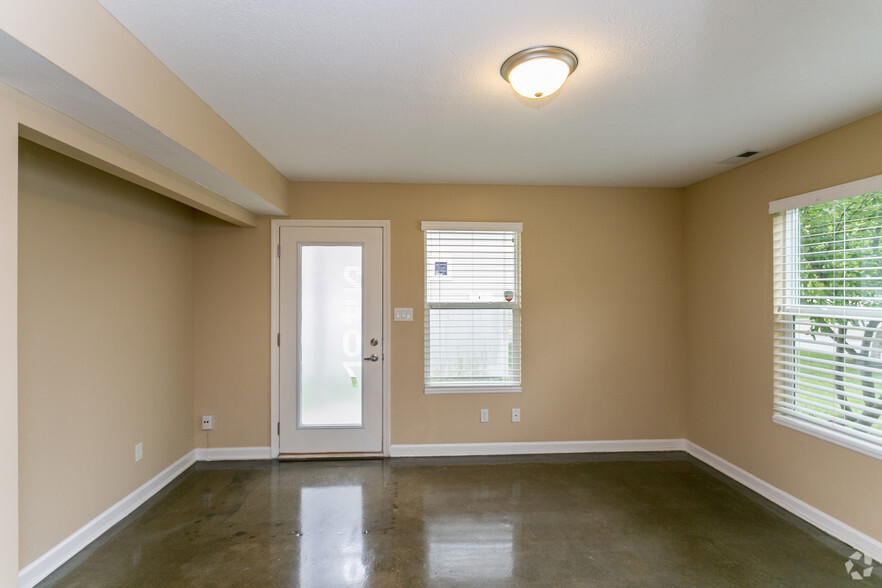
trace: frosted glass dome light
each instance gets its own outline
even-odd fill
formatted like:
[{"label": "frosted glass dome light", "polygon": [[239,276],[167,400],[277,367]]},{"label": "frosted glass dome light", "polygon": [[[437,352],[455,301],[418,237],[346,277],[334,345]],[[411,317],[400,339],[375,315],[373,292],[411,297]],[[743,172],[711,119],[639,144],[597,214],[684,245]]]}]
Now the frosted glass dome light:
[{"label": "frosted glass dome light", "polygon": [[502,77],[508,82],[517,93],[527,98],[535,99],[549,96],[558,90],[578,66],[578,58],[570,51],[561,47],[547,46],[541,46],[523,50],[509,57],[503,64],[500,70]]}]

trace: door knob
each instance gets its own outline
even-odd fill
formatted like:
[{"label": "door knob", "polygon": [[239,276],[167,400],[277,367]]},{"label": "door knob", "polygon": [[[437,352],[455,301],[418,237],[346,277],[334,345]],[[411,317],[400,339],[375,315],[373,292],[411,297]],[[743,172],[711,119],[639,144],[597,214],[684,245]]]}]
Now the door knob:
[{"label": "door knob", "polygon": [[379,358],[377,354],[372,354],[371,356],[363,358],[367,361],[377,362],[379,359]]}]

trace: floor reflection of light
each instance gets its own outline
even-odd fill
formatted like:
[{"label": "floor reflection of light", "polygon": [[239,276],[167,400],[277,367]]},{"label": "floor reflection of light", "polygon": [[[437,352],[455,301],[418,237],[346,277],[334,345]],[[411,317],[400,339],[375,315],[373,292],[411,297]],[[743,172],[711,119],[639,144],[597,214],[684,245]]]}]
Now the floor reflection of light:
[{"label": "floor reflection of light", "polygon": [[365,581],[365,567],[363,561],[363,503],[361,486],[338,486],[334,487],[301,487],[300,515],[301,525],[300,565],[299,574],[301,586],[360,585]]},{"label": "floor reflection of light", "polygon": [[507,522],[484,521],[466,518],[441,518],[428,520],[426,536],[430,578],[466,581],[501,579],[510,577],[513,572],[513,533],[512,524]]}]

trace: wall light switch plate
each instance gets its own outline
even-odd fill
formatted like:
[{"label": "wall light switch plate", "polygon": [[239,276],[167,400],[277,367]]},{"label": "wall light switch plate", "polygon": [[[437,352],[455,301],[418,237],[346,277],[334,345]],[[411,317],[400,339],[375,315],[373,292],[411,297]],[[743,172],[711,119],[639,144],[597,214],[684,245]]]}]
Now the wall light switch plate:
[{"label": "wall light switch plate", "polygon": [[413,321],[413,308],[394,308],[394,321]]},{"label": "wall light switch plate", "polygon": [[516,423],[520,422],[520,409],[518,408],[512,408],[512,423]]},{"label": "wall light switch plate", "polygon": [[135,461],[137,462],[141,460],[143,456],[143,444],[144,443],[140,442],[139,443],[135,445]]},{"label": "wall light switch plate", "polygon": [[485,423],[489,422],[489,409],[480,409],[480,421],[481,423]]}]

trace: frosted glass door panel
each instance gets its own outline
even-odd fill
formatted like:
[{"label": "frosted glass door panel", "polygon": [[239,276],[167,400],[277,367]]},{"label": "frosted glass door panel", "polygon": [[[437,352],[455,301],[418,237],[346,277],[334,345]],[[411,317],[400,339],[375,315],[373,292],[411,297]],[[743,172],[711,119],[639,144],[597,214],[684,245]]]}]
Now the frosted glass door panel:
[{"label": "frosted glass door panel", "polygon": [[317,226],[313,221],[312,226],[283,226],[279,228],[279,326],[278,345],[279,367],[279,419],[278,428],[280,454],[378,453],[383,451],[384,330],[383,261],[384,229],[379,227]]},{"label": "frosted glass door panel", "polygon": [[298,396],[300,410],[299,427],[361,427],[363,423],[362,364],[362,245],[301,244],[299,249],[300,261],[300,351],[299,366],[300,372]]}]

